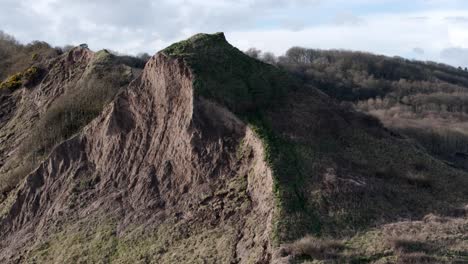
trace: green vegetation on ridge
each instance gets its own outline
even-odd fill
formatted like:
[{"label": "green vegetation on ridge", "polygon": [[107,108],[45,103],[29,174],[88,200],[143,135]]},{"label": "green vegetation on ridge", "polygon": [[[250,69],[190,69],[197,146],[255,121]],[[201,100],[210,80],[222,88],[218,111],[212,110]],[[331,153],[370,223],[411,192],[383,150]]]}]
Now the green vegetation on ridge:
[{"label": "green vegetation on ridge", "polygon": [[213,99],[227,106],[231,111],[244,116],[272,106],[282,100],[289,90],[295,87],[294,79],[283,71],[275,67],[256,60],[252,59],[236,48],[227,43],[222,33],[212,34],[214,35],[202,34],[198,34],[187,40],[176,43],[163,50],[162,52],[171,56],[183,58],[191,67],[195,76],[194,90],[197,94]]},{"label": "green vegetation on ridge", "polygon": [[272,129],[267,116],[267,111],[283,102],[289,93],[300,88],[295,80],[285,72],[276,67],[251,58],[228,43],[222,33],[212,34],[198,34],[187,40],[172,45],[165,49],[163,53],[184,59],[192,69],[195,76],[194,89],[197,94],[216,101],[225,106],[251,125],[254,130],[263,141],[266,149],[265,159],[271,166],[275,175],[275,190],[280,213],[285,213],[279,219],[295,213],[302,214],[305,210],[308,222],[304,225],[310,225],[309,229],[314,232],[319,232],[320,228],[314,218],[314,212],[309,209],[298,189],[298,185],[303,177],[301,170],[301,161],[296,153],[298,146]]},{"label": "green vegetation on ridge", "polygon": [[[185,60],[195,74],[194,83],[195,93],[224,105],[250,125],[262,140],[265,150],[265,159],[270,165],[274,173],[275,191],[279,215],[274,220],[276,242],[291,241],[307,234],[326,235],[346,235],[367,228],[375,223],[394,219],[401,214],[423,216],[430,208],[437,211],[446,209],[446,201],[451,200],[455,206],[460,199],[454,194],[462,191],[456,184],[464,186],[466,181],[460,173],[451,170],[402,139],[392,136],[377,120],[334,104],[314,90],[313,86],[301,82],[280,68],[250,58],[226,42],[223,34],[199,34],[189,39],[172,45],[162,51],[167,55]],[[445,195],[446,188],[452,188],[454,195]],[[301,136],[294,131],[309,127]],[[433,203],[434,197],[441,197],[437,203]],[[305,116],[295,118],[298,113]]]}]

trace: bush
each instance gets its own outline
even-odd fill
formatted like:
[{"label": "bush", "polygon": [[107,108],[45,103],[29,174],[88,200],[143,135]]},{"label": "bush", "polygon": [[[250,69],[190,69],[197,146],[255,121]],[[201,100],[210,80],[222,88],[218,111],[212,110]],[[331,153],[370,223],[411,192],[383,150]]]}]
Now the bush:
[{"label": "bush", "polygon": [[17,73],[11,76],[5,81],[0,84],[0,89],[9,89],[13,91],[19,88],[24,85],[24,86],[28,86],[37,83],[42,71],[41,69],[35,66],[32,66],[24,71],[24,72]]},{"label": "bush", "polygon": [[41,119],[31,138],[34,147],[41,152],[48,151],[56,144],[70,137],[77,132],[94,118],[99,115],[105,105],[109,103],[118,91],[120,87],[119,81],[122,77],[111,74],[103,79],[93,78],[87,81],[85,85],[79,89],[58,99],[49,109]]},{"label": "bush", "polygon": [[20,87],[21,87],[23,83],[22,82],[23,74],[21,73],[16,73],[8,78],[8,79],[0,84],[0,89],[6,89],[15,90]]},{"label": "bush", "polygon": [[38,83],[39,80],[41,76],[42,71],[39,67],[33,66],[29,68],[23,73],[23,84],[26,86],[34,85],[34,84]]}]

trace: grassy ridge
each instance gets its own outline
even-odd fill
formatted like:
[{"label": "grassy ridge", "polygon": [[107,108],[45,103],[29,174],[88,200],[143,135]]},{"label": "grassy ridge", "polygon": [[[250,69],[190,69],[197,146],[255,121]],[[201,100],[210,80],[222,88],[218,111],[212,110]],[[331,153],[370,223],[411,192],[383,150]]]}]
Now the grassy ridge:
[{"label": "grassy ridge", "polygon": [[196,77],[194,84],[195,92],[200,95],[213,99],[228,107],[232,111],[244,117],[251,113],[255,113],[269,107],[273,106],[284,98],[288,91],[296,85],[294,79],[290,78],[288,74],[271,65],[252,59],[236,48],[227,43],[222,33],[218,33],[213,35],[203,34],[198,34],[187,40],[176,43],[163,50],[162,52],[171,56],[183,58],[191,67]]},{"label": "grassy ridge", "polygon": [[[189,39],[172,45],[162,51],[167,55],[183,59],[191,68],[194,74],[194,89],[196,94],[213,100],[225,106],[250,125],[262,140],[265,150],[265,159],[273,169],[275,190],[279,214],[274,221],[276,242],[291,241],[307,234],[325,235],[330,234],[352,234],[359,230],[365,229],[377,222],[387,221],[402,215],[420,216],[432,210],[443,210],[446,201],[461,201],[456,197],[463,192],[458,186],[466,186],[466,180],[460,173],[449,168],[413,146],[407,141],[393,137],[376,121],[327,103],[321,96],[312,94],[313,88],[299,85],[299,81],[278,68],[251,58],[229,44],[221,33],[211,35],[199,34]],[[286,123],[295,130],[311,126],[310,135],[303,135],[302,139],[295,138],[293,132],[281,126]],[[306,119],[294,119],[293,115],[310,112]],[[310,98],[306,105],[299,106],[304,102],[298,93]],[[454,193],[448,195],[444,192],[451,187]]]},{"label": "grassy ridge", "polygon": [[[307,230],[317,233],[320,229],[313,212],[298,187],[304,179],[302,159],[298,154],[298,145],[272,129],[268,116],[268,111],[281,104],[290,92],[299,89],[298,82],[281,69],[251,58],[228,43],[222,33],[212,34],[198,34],[187,40],[171,45],[162,52],[168,55],[184,59],[192,69],[195,76],[194,87],[195,93],[218,102],[225,106],[249,124],[263,141],[265,148],[265,160],[271,167],[274,173],[274,191],[277,197],[277,204],[280,215],[275,223],[278,229],[289,228],[288,215],[302,215],[301,225],[307,225]],[[277,240],[283,239],[281,233],[292,233],[277,230],[275,236]]]}]

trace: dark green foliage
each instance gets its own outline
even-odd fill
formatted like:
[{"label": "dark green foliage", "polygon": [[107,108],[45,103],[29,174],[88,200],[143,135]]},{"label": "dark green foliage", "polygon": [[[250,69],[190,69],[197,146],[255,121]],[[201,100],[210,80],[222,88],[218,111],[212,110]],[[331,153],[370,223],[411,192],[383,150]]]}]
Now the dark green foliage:
[{"label": "dark green foliage", "polygon": [[194,84],[196,92],[206,97],[214,99],[226,106],[235,113],[241,113],[254,112],[272,106],[281,100],[285,95],[288,89],[292,89],[295,85],[293,79],[289,77],[286,73],[275,67],[256,60],[252,59],[237,49],[226,42],[222,33],[213,35],[199,34],[187,40],[172,45],[162,51],[169,55],[182,58],[190,65],[197,80]]},{"label": "dark green foliage", "polygon": [[32,66],[25,71],[23,73],[23,83],[26,87],[30,87],[38,83],[39,83],[40,80],[44,73],[44,71],[43,69],[36,66]]},{"label": "dark green foliage", "polygon": [[321,228],[320,222],[313,206],[309,201],[304,189],[305,183],[308,176],[305,170],[306,162],[301,154],[301,145],[285,138],[274,131],[264,115],[259,114],[247,116],[247,120],[258,137],[262,140],[265,153],[265,160],[270,166],[274,175],[274,190],[280,215],[275,227],[274,236],[277,241],[292,240],[304,234],[304,232],[316,234],[320,234]]},{"label": "dark green foliage", "polygon": [[429,245],[420,241],[405,239],[395,239],[392,241],[392,247],[394,251],[402,253],[423,252],[430,252],[434,250]]},{"label": "dark green foliage", "polygon": [[141,55],[143,56],[141,57],[137,57],[125,55],[121,55],[117,56],[119,63],[126,65],[133,68],[143,69],[145,65],[149,58],[149,57]]}]

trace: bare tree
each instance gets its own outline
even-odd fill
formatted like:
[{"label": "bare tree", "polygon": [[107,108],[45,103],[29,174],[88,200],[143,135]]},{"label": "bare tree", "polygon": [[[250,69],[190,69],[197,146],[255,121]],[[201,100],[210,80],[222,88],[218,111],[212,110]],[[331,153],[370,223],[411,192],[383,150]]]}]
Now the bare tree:
[{"label": "bare tree", "polygon": [[244,53],[251,57],[257,59],[259,59],[262,52],[262,51],[256,48],[250,48]]},{"label": "bare tree", "polygon": [[269,64],[275,65],[277,63],[277,59],[275,55],[271,52],[266,52],[262,54],[261,59],[263,61]]}]

